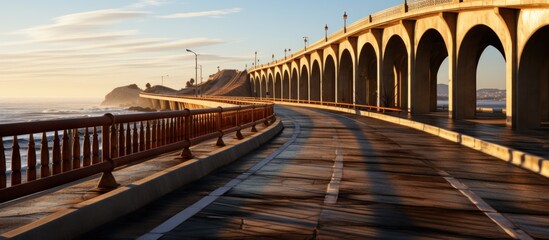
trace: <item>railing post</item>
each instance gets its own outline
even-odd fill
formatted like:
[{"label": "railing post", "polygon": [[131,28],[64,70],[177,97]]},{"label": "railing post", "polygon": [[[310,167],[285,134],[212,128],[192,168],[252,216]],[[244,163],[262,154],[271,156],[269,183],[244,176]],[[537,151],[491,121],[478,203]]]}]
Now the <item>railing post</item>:
[{"label": "railing post", "polygon": [[69,132],[65,129],[64,131],[63,129],[62,146],[61,144],[62,150],[62,172],[66,172],[71,170],[72,169],[71,158],[71,154],[70,149],[71,149],[69,136]]},{"label": "railing post", "polygon": [[21,183],[21,158],[19,145],[17,136],[16,134],[13,138],[12,152],[11,163],[11,171],[12,169],[11,176],[11,184],[12,186],[17,185]]},{"label": "railing post", "polygon": [[180,156],[185,160],[191,159],[194,157],[192,153],[189,148],[190,148],[191,144],[190,138],[191,128],[192,115],[190,110],[186,108],[186,109],[183,110],[184,118],[184,143],[183,147],[184,147]]},{"label": "railing post", "polygon": [[53,175],[55,175],[61,173],[61,153],[60,142],[57,129],[54,132],[53,146],[52,151],[52,170]]},{"label": "railing post", "polygon": [[34,138],[34,137],[33,133],[29,134],[29,139],[27,155],[27,181],[29,182],[35,180],[36,180],[36,160],[37,162],[36,156],[36,152]]},{"label": "railing post", "polygon": [[236,135],[237,139],[241,140],[242,139],[244,138],[241,132],[240,115],[241,106],[238,106],[238,108],[236,112],[236,125],[238,126],[238,130],[236,131]]},{"label": "railing post", "polygon": [[218,108],[217,124],[217,130],[219,134],[219,136],[216,143],[216,146],[222,147],[225,146],[225,145],[222,138],[223,136],[223,128],[222,130],[223,124],[222,125],[223,117],[222,119],[223,109],[220,105]]},{"label": "railing post", "polygon": [[84,131],[83,151],[83,166],[87,166],[91,165],[91,151],[90,136],[88,127],[86,127]]},{"label": "railing post", "polygon": [[257,132],[255,120],[255,105],[253,105],[252,108],[251,115],[251,119],[253,123],[252,127],[251,128],[251,132]]},{"label": "railing post", "polygon": [[0,136],[0,189],[6,188],[7,183],[6,174],[6,161],[4,145],[3,138],[4,137]]},{"label": "railing post", "polygon": [[[46,132],[43,132],[42,135],[41,144],[40,165],[41,165],[40,170],[41,173],[40,176],[42,178],[49,176],[50,176],[49,157],[49,150],[47,137]],[[0,153],[0,154],[4,152],[3,151]],[[3,143],[2,145],[1,147],[3,147]]]},{"label": "railing post", "polygon": [[75,169],[80,168],[80,161],[81,157],[80,152],[81,147],[80,146],[80,139],[78,129],[74,129],[73,143],[72,148],[72,169]]},{"label": "railing post", "polygon": [[95,164],[100,162],[99,147],[99,139],[97,129],[98,128],[94,126],[93,128],[92,145],[92,164]]},{"label": "railing post", "polygon": [[112,172],[114,169],[114,164],[111,157],[116,154],[116,148],[111,149],[111,142],[116,142],[116,138],[115,119],[114,115],[108,113],[103,116],[111,118],[111,125],[102,126],[102,148],[103,146],[102,152],[103,162],[108,162],[110,166],[108,170],[104,171],[97,186],[98,189],[105,190],[116,188],[119,185],[112,174]]},{"label": "railing post", "polygon": [[267,117],[268,116],[268,112],[267,105],[264,105],[263,108],[263,112],[264,124],[265,126],[269,126],[270,125],[269,121]]}]

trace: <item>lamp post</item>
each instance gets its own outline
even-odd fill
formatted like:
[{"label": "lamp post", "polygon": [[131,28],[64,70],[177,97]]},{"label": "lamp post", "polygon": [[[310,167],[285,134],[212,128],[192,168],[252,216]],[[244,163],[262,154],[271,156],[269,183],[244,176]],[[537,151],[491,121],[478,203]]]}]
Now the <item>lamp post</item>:
[{"label": "lamp post", "polygon": [[309,38],[305,36],[303,37],[304,41],[304,46],[305,44],[304,49],[306,51],[308,39]]},{"label": "lamp post", "polygon": [[288,54],[286,53],[291,51],[291,49],[284,49],[285,55],[284,59],[285,58],[286,61],[286,57],[287,55],[285,54]]},{"label": "lamp post", "polygon": [[325,32],[325,40],[327,43],[328,38],[327,37],[328,25],[326,24],[324,28]]},{"label": "lamp post", "polygon": [[165,77],[169,77],[169,75],[162,75],[161,78],[161,85],[164,86],[163,83],[163,78]]},{"label": "lamp post", "polygon": [[197,85],[198,81],[197,74],[198,67],[197,60],[197,53],[196,53],[193,51],[189,49],[186,49],[187,52],[190,52],[194,54],[195,56],[195,97],[198,97],[198,92]]},{"label": "lamp post", "polygon": [[344,25],[344,33],[348,32],[346,30],[346,22],[348,15],[346,14],[346,10],[343,15]]},{"label": "lamp post", "polygon": [[272,55],[272,60],[274,63],[274,57],[275,57],[273,53]]},{"label": "lamp post", "polygon": [[201,80],[203,80],[202,75],[202,65],[199,65],[200,69],[200,77],[201,75],[200,79],[201,87],[200,85],[200,89],[199,93],[200,91],[200,95],[201,97],[203,96],[202,85],[203,81]]},{"label": "lamp post", "polygon": [[258,63],[257,56],[257,51],[255,51],[255,55],[254,62],[255,67],[253,68],[257,68],[257,61]]}]

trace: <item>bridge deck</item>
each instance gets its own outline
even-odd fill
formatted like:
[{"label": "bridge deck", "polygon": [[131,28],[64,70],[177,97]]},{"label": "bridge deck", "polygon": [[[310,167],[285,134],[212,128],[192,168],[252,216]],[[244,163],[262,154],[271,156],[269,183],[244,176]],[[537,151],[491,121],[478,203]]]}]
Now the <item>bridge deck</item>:
[{"label": "bridge deck", "polygon": [[92,231],[84,238],[133,238],[141,236],[168,239],[211,238],[272,238],[299,239],[319,237],[328,239],[393,238],[405,238],[414,237],[444,239],[479,238],[549,238],[549,179],[519,168],[487,155],[416,130],[372,119],[348,115],[338,115],[323,111],[299,108],[281,107],[277,109],[286,126],[284,133],[267,145],[235,163],[199,181],[181,189],[144,208]]}]

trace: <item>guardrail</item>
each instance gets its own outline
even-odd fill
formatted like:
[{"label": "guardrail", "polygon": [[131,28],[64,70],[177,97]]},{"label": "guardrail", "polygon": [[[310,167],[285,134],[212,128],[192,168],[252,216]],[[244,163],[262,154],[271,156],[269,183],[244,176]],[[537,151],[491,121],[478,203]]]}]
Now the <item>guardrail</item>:
[{"label": "guardrail", "polygon": [[[104,114],[105,116],[20,123],[0,124],[0,203],[11,200],[101,173],[103,173],[97,188],[113,188],[118,185],[111,172],[116,168],[164,153],[182,149],[181,159],[189,159],[193,157],[190,147],[204,141],[217,138],[217,146],[224,146],[222,136],[235,131],[238,139],[244,138],[240,130],[251,127],[251,131],[256,131],[256,124],[269,125],[275,118],[272,104],[255,104],[255,105],[202,109],[121,115]],[[22,165],[22,156],[20,146],[24,141],[28,144],[26,156],[26,172]],[[5,148],[4,139],[11,139],[11,147]],[[8,159],[6,152],[11,152]]]}]

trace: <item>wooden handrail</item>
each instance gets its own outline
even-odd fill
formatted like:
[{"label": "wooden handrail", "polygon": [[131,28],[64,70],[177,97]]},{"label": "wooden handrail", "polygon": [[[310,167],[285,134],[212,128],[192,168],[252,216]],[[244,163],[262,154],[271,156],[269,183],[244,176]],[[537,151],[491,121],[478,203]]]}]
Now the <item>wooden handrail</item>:
[{"label": "wooden handrail", "polygon": [[[111,172],[117,167],[128,165],[143,159],[179,149],[183,149],[181,156],[184,160],[192,157],[189,147],[207,140],[217,138],[232,132],[237,132],[237,138],[241,140],[240,130],[246,126],[254,126],[258,121],[270,122],[275,120],[273,105],[260,102],[254,105],[173,111],[119,115],[106,114],[98,117],[77,118],[20,123],[0,124],[0,203],[8,201],[97,174],[104,173],[97,187],[108,188],[117,186]],[[20,144],[28,134],[28,147],[27,162],[30,166],[26,172],[22,166]],[[4,138],[11,138],[11,148],[4,149]],[[35,143],[40,143],[40,149],[35,148]],[[40,153],[37,158],[36,150]],[[263,116],[259,120],[256,116]]]}]

